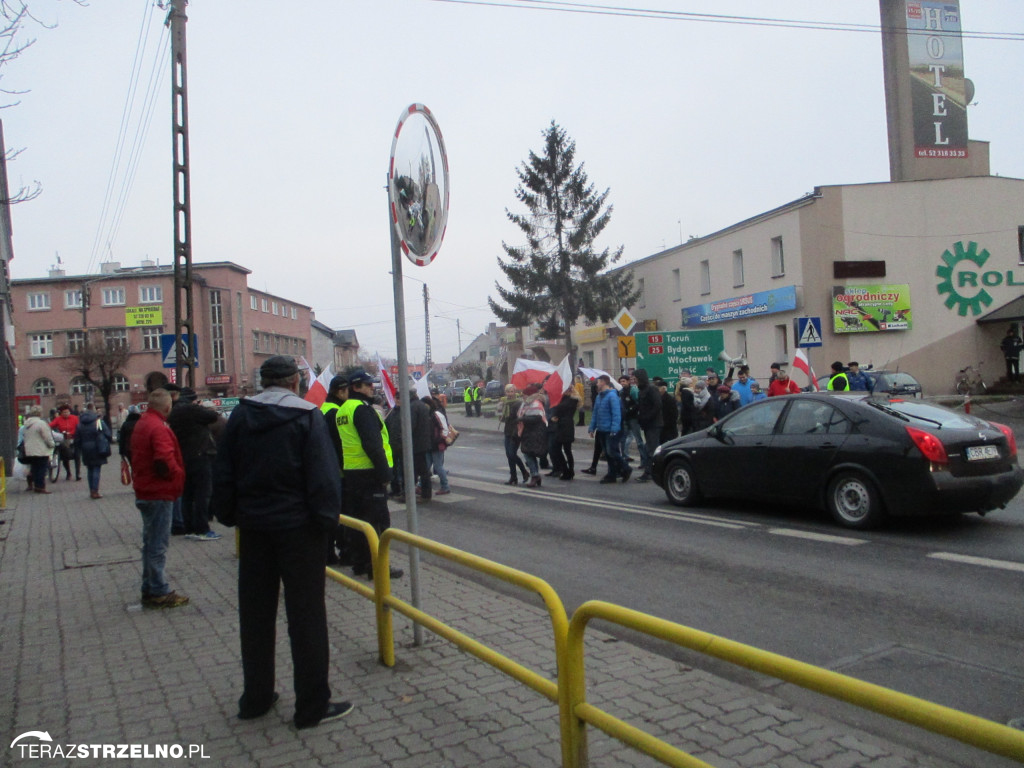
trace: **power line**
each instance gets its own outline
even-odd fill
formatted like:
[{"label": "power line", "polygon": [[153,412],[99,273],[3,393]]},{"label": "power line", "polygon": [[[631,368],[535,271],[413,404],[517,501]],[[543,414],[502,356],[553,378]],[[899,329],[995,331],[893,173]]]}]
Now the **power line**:
[{"label": "power line", "polygon": [[[785,19],[766,17],[698,13],[655,9],[647,9],[552,0],[429,0],[433,2],[534,11],[544,11],[590,15],[725,24],[790,29],[797,29],[878,34],[887,28],[877,25],[836,22],[818,22],[810,20]],[[1024,42],[1024,33],[1006,32],[960,31],[961,38]],[[899,27],[890,29],[911,35],[926,35],[935,34],[930,30],[921,30]]]}]

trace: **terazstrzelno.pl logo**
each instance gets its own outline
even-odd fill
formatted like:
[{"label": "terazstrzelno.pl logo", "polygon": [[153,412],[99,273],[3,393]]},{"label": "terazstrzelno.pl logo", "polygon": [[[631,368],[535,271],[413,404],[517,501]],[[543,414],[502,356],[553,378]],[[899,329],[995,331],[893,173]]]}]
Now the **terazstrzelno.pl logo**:
[{"label": "terazstrzelno.pl logo", "polygon": [[83,759],[87,758],[108,760],[125,759],[178,759],[185,760],[208,759],[204,745],[188,744],[115,744],[65,743],[54,742],[48,731],[28,731],[17,736],[11,743],[10,748],[18,758],[27,760],[40,759]]}]

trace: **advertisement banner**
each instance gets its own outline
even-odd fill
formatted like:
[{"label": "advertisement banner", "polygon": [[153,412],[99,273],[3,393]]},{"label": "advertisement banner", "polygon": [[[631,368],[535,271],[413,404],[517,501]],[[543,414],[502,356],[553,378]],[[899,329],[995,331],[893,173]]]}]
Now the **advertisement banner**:
[{"label": "advertisement banner", "polygon": [[724,373],[724,364],[718,357],[724,348],[724,336],[721,330],[701,330],[697,331],[679,331],[639,332],[635,334],[636,367],[646,369],[650,377],[660,376],[674,388],[682,370],[688,370],[695,376],[703,376],[706,368],[713,367],[721,377]]},{"label": "advertisement banner", "polygon": [[910,286],[905,284],[895,285],[867,285],[833,286],[832,293],[833,328],[836,333],[856,333],[907,330],[912,328],[911,315]]},{"label": "advertisement banner", "polygon": [[964,158],[968,157],[967,90],[964,69],[959,0],[906,0],[907,35],[911,89],[911,106],[914,130],[915,157],[927,158]]},{"label": "advertisement banner", "polygon": [[690,328],[726,321],[780,312],[796,310],[797,306],[796,286],[787,286],[782,288],[729,298],[689,307],[682,308],[682,326]]},{"label": "advertisement banner", "polygon": [[153,326],[159,326],[163,325],[162,312],[162,306],[138,306],[138,307],[125,307],[125,327]]}]

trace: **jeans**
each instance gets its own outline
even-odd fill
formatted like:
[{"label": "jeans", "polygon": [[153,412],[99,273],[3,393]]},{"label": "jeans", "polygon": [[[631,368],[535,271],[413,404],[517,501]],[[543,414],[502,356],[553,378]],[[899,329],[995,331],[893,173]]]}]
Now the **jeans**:
[{"label": "jeans", "polygon": [[325,574],[328,532],[311,524],[297,528],[266,531],[241,529],[239,541],[238,599],[244,687],[239,704],[239,712],[248,716],[262,713],[272,705],[274,692],[276,622],[280,588],[283,583],[288,633],[290,641],[295,695],[295,724],[301,726],[315,724],[324,716],[331,694],[328,681],[329,665],[329,645],[325,603]]},{"label": "jeans", "polygon": [[538,463],[538,457],[533,455],[524,453],[523,456],[525,463],[531,477],[537,477],[540,471]]},{"label": "jeans", "polygon": [[596,433],[597,439],[605,454],[608,462],[608,472],[606,477],[616,479],[620,477],[624,478],[628,476],[629,470],[619,451],[620,437],[619,433],[603,432],[600,431]]},{"label": "jeans", "polygon": [[444,466],[445,451],[439,450],[431,451],[427,454],[428,472],[432,469],[434,474],[438,475],[440,483],[440,490],[449,491],[449,483],[447,473]]},{"label": "jeans", "polygon": [[643,468],[645,474],[649,474],[652,468],[654,450],[660,443],[662,427],[658,426],[652,426],[643,430],[645,447],[642,453],[644,459]]},{"label": "jeans", "polygon": [[504,438],[504,445],[505,453],[509,468],[511,479],[517,479],[516,470],[518,468],[522,471],[524,482],[527,478],[527,469],[521,458],[519,457],[518,452],[520,441],[518,437],[513,435],[506,435]]},{"label": "jeans", "polygon": [[631,438],[636,442],[640,460],[642,466],[646,467],[648,463],[648,452],[644,444],[642,432],[638,421],[633,419],[623,422],[623,430],[620,434],[619,452],[624,461],[629,452],[628,449],[628,443]]},{"label": "jeans", "polygon": [[99,490],[101,471],[102,467],[100,464],[95,466],[87,466],[87,478],[90,491],[98,492]]},{"label": "jeans", "polygon": [[136,500],[136,505],[142,516],[143,525],[142,538],[142,596],[162,596],[171,591],[166,581],[164,570],[170,534],[173,502],[158,500]]}]

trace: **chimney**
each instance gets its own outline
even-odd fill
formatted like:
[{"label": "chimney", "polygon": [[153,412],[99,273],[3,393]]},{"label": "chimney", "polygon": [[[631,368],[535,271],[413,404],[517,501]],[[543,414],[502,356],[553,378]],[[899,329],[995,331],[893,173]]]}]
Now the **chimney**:
[{"label": "chimney", "polygon": [[49,277],[50,279],[65,277],[66,273],[64,269],[56,268],[51,268],[49,271]]},{"label": "chimney", "polygon": [[108,261],[110,262],[103,262],[101,265],[101,274],[113,274],[117,272],[120,268],[120,262]]},{"label": "chimney", "polygon": [[141,261],[141,267],[144,269],[151,269],[156,267],[156,263],[153,259],[146,258]]}]

